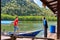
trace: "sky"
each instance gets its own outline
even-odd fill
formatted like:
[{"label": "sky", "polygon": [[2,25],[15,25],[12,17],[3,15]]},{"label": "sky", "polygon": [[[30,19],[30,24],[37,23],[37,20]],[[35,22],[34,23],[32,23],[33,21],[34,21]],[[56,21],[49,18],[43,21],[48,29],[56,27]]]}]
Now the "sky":
[{"label": "sky", "polygon": [[35,3],[40,7],[42,7],[42,2],[39,0],[34,0]]},{"label": "sky", "polygon": [[[39,7],[43,7],[42,4],[43,3],[39,0],[34,0],[34,1]],[[48,8],[47,6],[46,8]]]}]

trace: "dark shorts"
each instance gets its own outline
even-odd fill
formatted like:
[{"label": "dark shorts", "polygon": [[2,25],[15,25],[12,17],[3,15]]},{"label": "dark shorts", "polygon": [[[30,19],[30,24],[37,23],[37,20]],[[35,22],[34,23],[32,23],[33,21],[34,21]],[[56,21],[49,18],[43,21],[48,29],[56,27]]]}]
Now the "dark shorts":
[{"label": "dark shorts", "polygon": [[16,26],[14,26],[14,31],[15,33],[18,29],[18,27]]}]

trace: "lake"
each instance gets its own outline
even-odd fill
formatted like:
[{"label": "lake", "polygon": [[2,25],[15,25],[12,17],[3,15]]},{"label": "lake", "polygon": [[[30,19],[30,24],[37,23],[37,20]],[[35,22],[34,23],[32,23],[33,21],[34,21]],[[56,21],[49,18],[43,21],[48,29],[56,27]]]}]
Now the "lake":
[{"label": "lake", "polygon": [[[43,30],[44,29],[42,21],[19,21],[19,30],[22,31],[27,32],[25,31],[30,31],[39,30]],[[13,24],[10,24],[14,21],[1,21],[1,30],[5,29],[7,31],[13,31]],[[53,25],[57,26],[57,22],[55,21],[48,21],[48,31],[51,25]],[[43,31],[41,32],[36,36],[39,37],[44,37],[40,35],[43,35]]]}]

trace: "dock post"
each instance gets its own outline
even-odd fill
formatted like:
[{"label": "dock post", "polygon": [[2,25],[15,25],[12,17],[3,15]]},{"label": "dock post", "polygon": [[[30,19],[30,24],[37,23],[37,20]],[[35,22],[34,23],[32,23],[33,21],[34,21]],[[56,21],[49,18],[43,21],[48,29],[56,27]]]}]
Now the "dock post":
[{"label": "dock post", "polygon": [[34,38],[31,39],[34,40]]},{"label": "dock post", "polygon": [[12,33],[11,36],[11,40],[16,40],[16,38]]},{"label": "dock post", "polygon": [[57,39],[59,39],[60,40],[60,0],[58,0],[58,8],[57,12],[58,10],[57,17]]}]

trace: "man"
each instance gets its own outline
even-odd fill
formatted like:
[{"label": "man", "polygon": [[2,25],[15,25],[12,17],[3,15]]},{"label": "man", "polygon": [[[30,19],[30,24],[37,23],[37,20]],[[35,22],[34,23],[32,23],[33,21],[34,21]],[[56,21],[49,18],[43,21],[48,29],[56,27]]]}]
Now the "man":
[{"label": "man", "polygon": [[47,37],[47,27],[48,29],[47,21],[44,16],[43,20],[44,30],[44,37]]},{"label": "man", "polygon": [[14,21],[14,32],[18,31],[18,17],[16,17],[16,19]]}]

